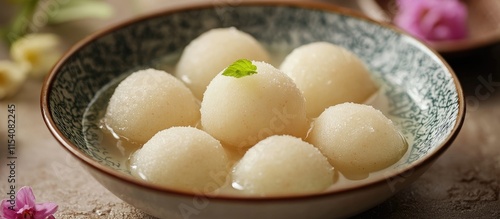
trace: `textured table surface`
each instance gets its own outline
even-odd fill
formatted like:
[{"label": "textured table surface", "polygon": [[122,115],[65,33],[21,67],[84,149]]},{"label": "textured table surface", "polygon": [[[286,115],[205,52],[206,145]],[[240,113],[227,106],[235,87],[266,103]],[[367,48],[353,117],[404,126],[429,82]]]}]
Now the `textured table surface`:
[{"label": "textured table surface", "polygon": [[[453,144],[424,175],[409,187],[401,191],[385,202],[357,216],[359,218],[500,218],[500,90],[500,43],[480,50],[447,59],[461,80],[467,100],[467,116],[462,130]],[[12,103],[16,105],[17,121],[16,133],[17,137],[16,184],[19,188],[25,184],[33,188],[38,202],[51,201],[60,204],[55,218],[151,218],[117,198],[100,185],[88,174],[79,165],[53,138],[46,128],[41,116],[39,104],[39,96],[42,80],[29,80],[16,97],[0,101],[0,146],[0,199],[5,198],[7,191],[7,166],[5,141],[7,105]],[[124,6],[122,1],[111,1],[119,10],[114,18],[106,21],[86,21],[56,26],[49,30],[64,35],[67,46],[96,30],[135,15],[174,4],[186,4],[180,1],[141,1],[142,7],[138,10]],[[0,60],[8,57],[4,44],[0,49]]]}]

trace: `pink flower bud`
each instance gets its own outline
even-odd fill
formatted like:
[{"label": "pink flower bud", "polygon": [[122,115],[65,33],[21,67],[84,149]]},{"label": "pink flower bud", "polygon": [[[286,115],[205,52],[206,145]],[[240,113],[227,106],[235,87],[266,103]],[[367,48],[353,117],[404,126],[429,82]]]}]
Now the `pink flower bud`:
[{"label": "pink flower bud", "polygon": [[460,39],[467,36],[467,7],[461,2],[457,0],[397,0],[399,9],[394,20],[395,24],[409,33],[418,38],[429,41],[452,40]]}]

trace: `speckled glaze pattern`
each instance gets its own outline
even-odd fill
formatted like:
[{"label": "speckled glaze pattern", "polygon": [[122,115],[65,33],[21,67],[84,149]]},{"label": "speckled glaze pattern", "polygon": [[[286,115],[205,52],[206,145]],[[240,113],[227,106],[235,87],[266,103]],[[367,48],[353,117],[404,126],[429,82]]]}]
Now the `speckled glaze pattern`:
[{"label": "speckled glaze pattern", "polygon": [[[293,48],[313,41],[328,41],[345,47],[357,54],[364,61],[386,89],[385,94],[389,100],[389,111],[384,113],[396,118],[404,135],[413,141],[407,163],[414,162],[445,140],[455,124],[458,111],[458,99],[456,88],[445,66],[428,50],[412,39],[362,20],[319,10],[311,11],[293,7],[260,7],[244,6],[183,12],[171,15],[160,16],[121,28],[92,42],[73,55],[60,70],[54,82],[49,102],[54,120],[63,134],[89,156],[112,168],[128,172],[121,162],[112,157],[105,147],[99,145],[98,127],[91,123],[84,126],[81,121],[85,110],[98,90],[120,75],[142,68],[154,66],[153,60],[170,54],[179,53],[193,39],[209,29],[234,26],[241,30],[249,33],[260,41],[271,45],[280,44]],[[258,16],[262,14],[269,16]]]}]

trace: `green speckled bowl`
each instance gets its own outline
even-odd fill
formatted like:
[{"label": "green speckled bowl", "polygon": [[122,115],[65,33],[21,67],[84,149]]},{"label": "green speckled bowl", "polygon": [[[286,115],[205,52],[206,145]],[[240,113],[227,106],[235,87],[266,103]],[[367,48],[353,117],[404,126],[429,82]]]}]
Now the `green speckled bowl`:
[{"label": "green speckled bowl", "polygon": [[[319,218],[347,217],[359,213],[380,203],[417,178],[444,152],[456,136],[462,124],[465,113],[465,106],[461,87],[454,73],[438,54],[417,40],[389,26],[381,24],[349,11],[320,3],[279,1],[226,3],[209,3],[171,9],[127,22],[88,37],[73,47],[57,64],[45,82],[41,97],[42,113],[49,130],[65,149],[79,160],[98,181],[118,197],[149,214],[163,218]],[[367,65],[381,85],[383,91],[379,94],[381,110],[396,122],[409,142],[409,150],[401,162],[366,180],[332,189],[320,194],[266,198],[250,198],[221,195],[190,194],[153,185],[132,177],[124,161],[99,144],[102,138],[96,125],[82,122],[84,113],[98,91],[112,81],[134,70],[147,67],[156,67],[158,58],[178,55],[190,41],[210,28],[235,26],[251,34],[264,44],[284,46],[290,49],[313,41],[327,41],[341,45],[356,53]],[[98,114],[89,117],[99,118]]]}]

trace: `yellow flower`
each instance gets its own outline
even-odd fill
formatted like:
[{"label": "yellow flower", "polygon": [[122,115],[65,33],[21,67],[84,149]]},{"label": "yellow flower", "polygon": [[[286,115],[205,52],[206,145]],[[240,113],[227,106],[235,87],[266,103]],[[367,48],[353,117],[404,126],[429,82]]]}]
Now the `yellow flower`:
[{"label": "yellow flower", "polygon": [[27,72],[27,66],[25,65],[6,60],[0,60],[0,99],[6,98],[11,96],[16,93],[23,83],[26,78]]},{"label": "yellow flower", "polygon": [[60,40],[56,35],[52,34],[29,34],[24,37],[19,39],[13,43],[10,50],[12,59],[17,62],[22,63],[26,63],[29,67],[29,75],[31,76],[40,78],[47,74],[62,54],[59,48]]}]

